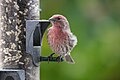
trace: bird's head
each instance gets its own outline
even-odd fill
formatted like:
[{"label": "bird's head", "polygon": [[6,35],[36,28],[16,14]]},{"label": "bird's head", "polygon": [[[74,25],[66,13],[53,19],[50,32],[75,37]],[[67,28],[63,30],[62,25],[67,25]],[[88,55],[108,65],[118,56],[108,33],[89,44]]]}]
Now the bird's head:
[{"label": "bird's head", "polygon": [[62,15],[56,14],[58,15],[54,15],[50,18],[49,19],[49,20],[52,24],[53,26],[58,27],[65,28],[69,27],[69,24],[66,18]]}]

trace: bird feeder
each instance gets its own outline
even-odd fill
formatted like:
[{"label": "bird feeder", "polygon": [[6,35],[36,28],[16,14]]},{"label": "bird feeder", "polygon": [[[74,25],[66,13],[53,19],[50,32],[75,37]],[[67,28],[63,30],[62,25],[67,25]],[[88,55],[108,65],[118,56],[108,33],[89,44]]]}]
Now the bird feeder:
[{"label": "bird feeder", "polygon": [[32,56],[33,62],[35,66],[39,66],[40,57],[41,51],[41,44],[43,35],[46,29],[50,23],[48,20],[27,20],[26,23],[26,53],[30,54]]},{"label": "bird feeder", "polygon": [[[46,61],[48,61],[48,57],[41,56],[41,45],[43,36],[46,29],[50,23],[49,20],[39,20],[40,16],[39,13],[39,1],[41,0],[0,0],[0,80],[39,80],[40,74],[39,70],[40,72],[39,62]],[[50,61],[56,62],[56,57],[54,57],[49,60]],[[60,60],[63,61],[63,60],[64,59]]]}]

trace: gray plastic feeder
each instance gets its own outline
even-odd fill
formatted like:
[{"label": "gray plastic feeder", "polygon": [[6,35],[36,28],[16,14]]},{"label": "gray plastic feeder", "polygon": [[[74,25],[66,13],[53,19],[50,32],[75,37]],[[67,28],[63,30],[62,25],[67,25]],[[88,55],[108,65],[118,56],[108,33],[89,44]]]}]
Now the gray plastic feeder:
[{"label": "gray plastic feeder", "polygon": [[25,80],[25,74],[24,70],[18,69],[0,69],[0,80]]},{"label": "gray plastic feeder", "polygon": [[37,66],[39,66],[40,57],[41,51],[41,44],[43,35],[46,29],[50,23],[48,20],[27,20],[26,23],[26,53],[28,53],[32,56],[34,65]]}]

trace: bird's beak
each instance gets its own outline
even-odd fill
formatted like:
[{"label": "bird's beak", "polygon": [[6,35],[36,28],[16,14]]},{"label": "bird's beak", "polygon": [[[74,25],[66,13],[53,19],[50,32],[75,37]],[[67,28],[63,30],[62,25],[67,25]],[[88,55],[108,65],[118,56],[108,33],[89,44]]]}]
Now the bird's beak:
[{"label": "bird's beak", "polygon": [[57,20],[54,18],[50,18],[49,21],[51,22],[55,22]]}]

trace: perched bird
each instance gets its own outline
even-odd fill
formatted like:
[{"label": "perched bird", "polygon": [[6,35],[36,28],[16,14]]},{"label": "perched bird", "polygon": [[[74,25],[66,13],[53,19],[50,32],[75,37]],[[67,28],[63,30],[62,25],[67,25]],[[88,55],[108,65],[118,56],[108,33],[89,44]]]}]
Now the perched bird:
[{"label": "perched bird", "polygon": [[50,46],[53,52],[60,55],[60,57],[64,57],[67,62],[72,64],[75,63],[70,54],[71,50],[74,48],[77,43],[77,39],[76,36],[73,35],[70,29],[69,23],[66,18],[62,15],[56,14],[58,15],[54,15],[50,18],[49,19],[49,20],[52,25],[53,26],[49,28],[48,31],[47,37],[48,39],[48,43]]}]

